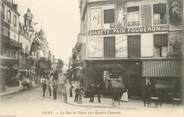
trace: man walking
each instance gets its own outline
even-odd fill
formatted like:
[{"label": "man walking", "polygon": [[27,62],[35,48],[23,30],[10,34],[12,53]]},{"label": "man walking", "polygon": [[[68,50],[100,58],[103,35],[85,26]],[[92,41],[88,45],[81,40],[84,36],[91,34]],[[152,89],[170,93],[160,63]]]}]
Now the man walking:
[{"label": "man walking", "polygon": [[94,99],[95,88],[93,82],[90,86],[89,91],[90,101],[88,101],[93,103]]},{"label": "man walking", "polygon": [[43,97],[45,97],[45,93],[47,88],[47,80],[43,77],[42,76],[41,81],[42,85]]},{"label": "man walking", "polygon": [[57,95],[58,83],[58,72],[56,70],[53,75],[53,99],[56,100],[57,99]]},{"label": "man walking", "polygon": [[48,74],[48,87],[49,95],[52,96],[52,84],[53,74],[49,73]]},{"label": "man walking", "polygon": [[101,86],[99,82],[96,86],[96,92],[98,100],[98,103],[101,103],[101,99],[100,94],[101,96],[101,89],[102,91]]}]

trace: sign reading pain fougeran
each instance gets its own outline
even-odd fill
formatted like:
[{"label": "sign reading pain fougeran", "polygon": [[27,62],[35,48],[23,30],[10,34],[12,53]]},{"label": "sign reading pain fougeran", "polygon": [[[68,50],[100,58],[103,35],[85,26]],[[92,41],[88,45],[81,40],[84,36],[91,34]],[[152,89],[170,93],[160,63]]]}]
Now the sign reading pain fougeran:
[{"label": "sign reading pain fougeran", "polygon": [[146,27],[138,27],[130,28],[126,28],[116,29],[118,28],[113,29],[109,29],[93,30],[89,30],[88,33],[90,35],[102,35],[117,34],[132,33],[142,33],[155,32],[166,31],[168,30],[168,26],[150,26]]}]

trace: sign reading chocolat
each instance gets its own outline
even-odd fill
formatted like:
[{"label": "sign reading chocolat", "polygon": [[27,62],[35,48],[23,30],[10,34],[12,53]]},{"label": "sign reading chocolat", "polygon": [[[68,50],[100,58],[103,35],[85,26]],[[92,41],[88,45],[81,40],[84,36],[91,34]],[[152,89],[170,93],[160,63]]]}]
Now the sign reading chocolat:
[{"label": "sign reading chocolat", "polygon": [[89,30],[88,33],[90,35],[105,35],[114,34],[118,34],[133,33],[144,33],[153,32],[168,31],[168,26],[150,26],[148,27],[141,27],[129,28],[115,29],[111,29],[95,30]]}]

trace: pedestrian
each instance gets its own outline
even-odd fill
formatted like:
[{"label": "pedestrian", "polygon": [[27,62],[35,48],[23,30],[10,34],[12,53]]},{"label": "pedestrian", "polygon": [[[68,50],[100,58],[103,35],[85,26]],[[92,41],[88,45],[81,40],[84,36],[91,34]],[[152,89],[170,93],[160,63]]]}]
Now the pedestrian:
[{"label": "pedestrian", "polygon": [[112,84],[110,80],[108,80],[107,88],[109,93],[110,96],[112,92]]},{"label": "pedestrian", "polygon": [[128,102],[128,89],[125,89],[123,92],[122,96],[121,97],[121,101],[126,102]]},{"label": "pedestrian", "polygon": [[56,80],[54,80],[52,84],[53,90],[53,99],[56,100],[57,98],[57,93],[58,85]]},{"label": "pedestrian", "polygon": [[75,95],[74,102],[78,102],[79,98],[80,88],[78,86],[75,90]]},{"label": "pedestrian", "polygon": [[52,96],[52,84],[53,74],[48,74],[48,82],[47,87],[48,85],[49,96]]},{"label": "pedestrian", "polygon": [[96,90],[95,88],[96,92],[96,94],[98,99],[98,103],[101,103],[101,92],[102,88],[99,82],[96,86]]},{"label": "pedestrian", "polygon": [[42,77],[41,79],[42,89],[43,93],[43,97],[45,97],[45,93],[47,88],[47,80],[46,79]]},{"label": "pedestrian", "polygon": [[145,82],[145,86],[144,99],[144,106],[148,105],[148,106],[152,105],[150,104],[151,90],[151,82],[149,78],[146,78]]},{"label": "pedestrian", "polygon": [[92,83],[89,88],[89,93],[90,101],[88,101],[93,103],[94,100],[95,88],[93,83]]},{"label": "pedestrian", "polygon": [[52,83],[53,91],[53,99],[56,100],[57,99],[57,95],[58,85],[58,72],[56,70],[53,75]]}]

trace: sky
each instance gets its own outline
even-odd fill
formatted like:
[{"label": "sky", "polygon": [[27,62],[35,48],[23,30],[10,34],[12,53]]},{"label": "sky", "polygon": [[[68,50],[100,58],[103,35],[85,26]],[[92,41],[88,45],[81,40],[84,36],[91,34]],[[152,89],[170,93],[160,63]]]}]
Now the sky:
[{"label": "sky", "polygon": [[30,7],[32,14],[33,12],[33,21],[38,23],[37,28],[38,29],[42,28],[45,32],[49,43],[49,47],[51,51],[51,53],[55,55],[55,57],[62,59],[67,65],[69,57],[72,55],[72,49],[74,46],[77,40],[77,36],[80,31],[80,21],[79,4],[79,0],[14,0],[14,2],[18,4],[18,10],[21,15],[20,20],[23,24],[23,16],[26,12],[28,7],[29,9]]}]

